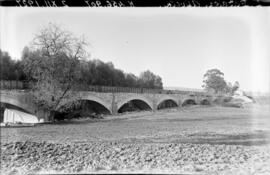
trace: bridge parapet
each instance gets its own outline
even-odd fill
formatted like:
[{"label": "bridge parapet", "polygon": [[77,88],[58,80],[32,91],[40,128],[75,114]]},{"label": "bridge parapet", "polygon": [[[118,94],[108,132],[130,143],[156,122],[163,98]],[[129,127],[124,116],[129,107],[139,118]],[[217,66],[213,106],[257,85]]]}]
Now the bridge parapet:
[{"label": "bridge parapet", "polygon": [[[173,90],[153,89],[143,88],[125,87],[121,87],[105,86],[81,85],[77,85],[76,90],[79,91],[91,91],[95,92],[114,93],[133,93],[160,94],[183,94],[181,95],[188,94],[193,94],[197,95],[206,94],[206,92],[199,91],[181,90]],[[0,83],[0,89],[3,90],[24,90],[31,89],[34,85],[35,84],[30,82],[24,81],[9,81],[1,80]]]}]

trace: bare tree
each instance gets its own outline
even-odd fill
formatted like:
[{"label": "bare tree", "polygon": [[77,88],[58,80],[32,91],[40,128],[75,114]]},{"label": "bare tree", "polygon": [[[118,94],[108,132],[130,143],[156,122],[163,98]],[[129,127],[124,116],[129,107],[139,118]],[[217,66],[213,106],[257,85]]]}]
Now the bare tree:
[{"label": "bare tree", "polygon": [[80,60],[87,58],[87,53],[84,48],[87,44],[84,37],[76,37],[68,31],[62,30],[58,25],[49,23],[49,25],[41,29],[35,36],[30,46],[31,50],[27,53],[23,59],[25,73],[31,76],[31,79],[35,82],[32,93],[38,106],[45,108],[51,112],[51,117],[54,117],[56,112],[65,109],[61,106],[68,102],[77,100],[73,90],[76,86],[80,77],[80,72],[79,68]]}]

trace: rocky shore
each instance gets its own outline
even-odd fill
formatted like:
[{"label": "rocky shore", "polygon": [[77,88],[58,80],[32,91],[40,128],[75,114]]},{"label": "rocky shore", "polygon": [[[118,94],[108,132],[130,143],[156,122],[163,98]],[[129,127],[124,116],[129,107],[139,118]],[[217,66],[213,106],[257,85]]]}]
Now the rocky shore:
[{"label": "rocky shore", "polygon": [[147,143],[149,144],[135,143],[105,142],[98,142],[66,144],[43,142],[41,143],[25,141],[27,142],[19,142],[5,143],[1,145],[1,174],[57,173],[149,173],[181,173],[204,174],[270,174],[270,150],[269,145],[255,146],[227,145],[194,144],[184,143]]}]

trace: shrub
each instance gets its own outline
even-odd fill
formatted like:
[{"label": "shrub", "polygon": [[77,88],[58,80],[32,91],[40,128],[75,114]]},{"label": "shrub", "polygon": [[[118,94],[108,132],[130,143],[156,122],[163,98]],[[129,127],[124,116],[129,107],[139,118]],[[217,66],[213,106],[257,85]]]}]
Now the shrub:
[{"label": "shrub", "polygon": [[225,97],[223,100],[224,103],[230,102],[233,98],[231,97]]},{"label": "shrub", "polygon": [[237,103],[233,102],[235,103],[229,102],[228,103],[224,103],[223,106],[227,107],[231,107],[242,108],[243,106],[243,104],[241,103]]}]

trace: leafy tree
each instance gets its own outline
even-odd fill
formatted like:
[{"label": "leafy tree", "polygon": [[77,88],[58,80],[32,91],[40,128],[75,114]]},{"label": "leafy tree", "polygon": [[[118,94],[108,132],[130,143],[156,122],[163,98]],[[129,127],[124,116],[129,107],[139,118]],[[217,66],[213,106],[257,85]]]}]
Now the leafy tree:
[{"label": "leafy tree", "polygon": [[61,106],[68,101],[76,101],[73,92],[81,76],[80,67],[80,60],[86,57],[86,52],[84,48],[87,44],[83,37],[75,37],[72,33],[62,30],[58,25],[50,24],[48,26],[41,29],[36,35],[31,45],[31,51],[25,49],[23,55],[23,63],[25,72],[35,83],[32,93],[36,102],[40,107],[48,109],[51,113],[51,117],[54,117],[56,112],[62,110]]},{"label": "leafy tree", "polygon": [[235,81],[234,85],[232,87],[232,94],[234,94],[234,92],[238,90],[240,86],[240,85],[238,81]]},{"label": "leafy tree", "polygon": [[11,58],[7,52],[2,52],[0,49],[0,66],[1,70],[0,75],[0,80],[25,80],[26,77],[24,73],[22,68],[21,61],[19,60],[16,61]]},{"label": "leafy tree", "polygon": [[217,69],[210,69],[205,73],[203,77],[204,77],[203,84],[204,82],[203,87],[207,90],[214,90],[215,93],[222,92],[226,91],[227,85],[225,80],[224,79],[224,73]]},{"label": "leafy tree", "polygon": [[225,92],[228,94],[232,94],[232,89],[233,87],[231,82],[228,82],[226,88],[225,87]]},{"label": "leafy tree", "polygon": [[109,62],[105,63],[100,60],[96,59],[92,60],[86,61],[81,61],[80,65],[81,73],[82,76],[80,80],[81,82],[85,82],[85,85],[93,85],[114,86],[133,87],[154,88],[162,88],[162,78],[157,75],[156,75],[149,71],[146,71],[141,74],[140,78],[134,75],[129,73],[125,73],[121,70],[114,67],[113,63]]},{"label": "leafy tree", "polygon": [[0,58],[1,70],[0,79],[3,80],[7,80],[14,79],[14,74],[13,70],[14,64],[13,60],[11,60],[11,58],[7,52],[2,52],[0,49]]},{"label": "leafy tree", "polygon": [[231,82],[228,82],[225,90],[226,93],[231,95],[235,94],[233,93],[238,90],[240,86],[238,81],[236,81],[233,86]]},{"label": "leafy tree", "polygon": [[125,86],[136,87],[138,87],[138,82],[137,84],[138,80],[138,76],[137,78],[134,74],[128,73],[129,74],[125,74]]},{"label": "leafy tree", "polygon": [[151,72],[152,71],[147,70],[147,71],[142,72],[139,77],[139,80],[141,84],[141,87],[152,88],[162,89],[163,88],[163,84],[162,83],[161,77],[158,76]]},{"label": "leafy tree", "polygon": [[82,61],[81,60],[80,65],[81,76],[79,82],[80,80],[80,84],[85,85],[91,85],[93,84],[94,76],[92,71],[93,69],[93,64],[91,64],[90,60],[89,62],[87,61]]},{"label": "leafy tree", "polygon": [[163,89],[163,85],[162,80],[160,76],[156,75],[154,83],[154,88],[161,89]]}]

